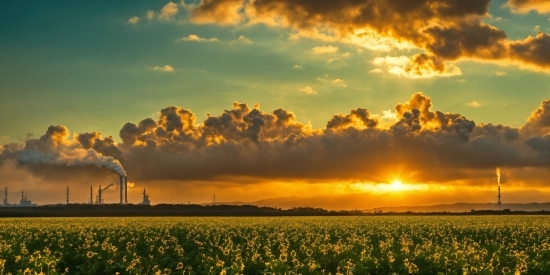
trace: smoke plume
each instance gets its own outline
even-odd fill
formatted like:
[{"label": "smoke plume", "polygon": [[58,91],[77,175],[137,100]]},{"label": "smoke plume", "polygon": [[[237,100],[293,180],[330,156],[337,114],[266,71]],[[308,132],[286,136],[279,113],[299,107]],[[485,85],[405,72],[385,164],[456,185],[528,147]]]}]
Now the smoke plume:
[{"label": "smoke plume", "polygon": [[496,168],[496,173],[498,186],[500,186],[500,179],[501,177],[500,172],[501,172],[499,167]]},{"label": "smoke plume", "polygon": [[[16,159],[19,164],[49,165],[73,167],[78,166],[95,166],[99,168],[106,168],[122,176],[127,175],[121,164],[114,156],[121,156],[121,152],[116,146],[110,136],[102,140],[101,133],[85,133],[80,135],[76,135],[74,139],[69,139],[70,133],[66,127],[61,125],[55,126],[51,125],[43,136],[37,139],[30,138],[25,141],[25,146],[4,146],[4,150],[0,153],[0,164],[2,158],[11,159]],[[102,154],[103,153],[114,155],[112,156]]]},{"label": "smoke plume", "polygon": [[104,156],[92,149],[75,149],[70,151],[63,151],[56,153],[48,153],[30,150],[24,150],[22,154],[17,159],[20,164],[37,164],[58,165],[62,165],[70,167],[73,166],[83,166],[94,165],[100,168],[106,168],[122,176],[127,175],[120,162],[112,157],[108,157]]}]

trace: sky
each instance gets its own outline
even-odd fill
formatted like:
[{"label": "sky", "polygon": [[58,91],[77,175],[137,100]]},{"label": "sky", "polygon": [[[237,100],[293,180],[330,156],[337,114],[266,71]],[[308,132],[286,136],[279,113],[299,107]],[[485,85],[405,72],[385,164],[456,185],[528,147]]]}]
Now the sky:
[{"label": "sky", "polygon": [[[211,202],[215,193],[218,201],[250,201],[297,196],[310,206],[338,209],[356,209],[404,205],[426,205],[455,202],[496,202],[497,170],[499,166],[504,202],[546,202],[550,196],[550,3],[546,0],[400,0],[386,1],[364,0],[227,0],[58,2],[43,1],[30,4],[12,0],[0,2],[0,187],[9,188],[9,202],[18,202],[21,189],[26,191],[28,198],[39,204],[64,202],[66,186],[70,186],[72,202],[87,202],[90,187],[105,186],[126,172],[131,183],[128,200],[138,203],[145,187],[153,203],[194,203]],[[103,194],[106,202],[117,202],[117,186]]]}]

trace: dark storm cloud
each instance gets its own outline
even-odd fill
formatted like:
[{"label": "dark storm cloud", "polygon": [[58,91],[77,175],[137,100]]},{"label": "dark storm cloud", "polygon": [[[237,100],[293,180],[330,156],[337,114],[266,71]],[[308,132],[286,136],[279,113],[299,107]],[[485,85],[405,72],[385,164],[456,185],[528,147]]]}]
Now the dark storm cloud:
[{"label": "dark storm cloud", "polygon": [[527,135],[542,135],[550,133],[550,99],[542,102],[540,107],[533,111],[527,121],[526,126],[522,127],[522,131]]},{"label": "dark storm cloud", "polygon": [[463,170],[462,177],[471,177],[473,172],[500,166],[507,167],[542,167],[541,150],[546,144],[542,135],[520,135],[520,129],[501,125],[478,125],[459,114],[448,113],[432,110],[431,98],[417,92],[406,102],[395,107],[399,120],[388,129],[379,128],[377,117],[372,116],[366,109],[358,108],[345,115],[341,114],[335,115],[328,121],[325,129],[315,130],[296,121],[294,113],[281,109],[268,113],[241,103],[235,103],[232,110],[226,110],[217,116],[210,116],[202,123],[195,124],[195,116],[188,110],[178,107],[172,107],[163,110],[157,122],[146,119],[137,124],[127,123],[120,132],[123,141],[124,164],[133,176],[141,179],[208,180],[238,177],[249,177],[269,179],[355,180],[382,181],[393,167],[402,166],[415,173],[417,180],[432,181],[446,181],[455,179],[456,173],[445,172],[451,169]]},{"label": "dark storm cloud", "polygon": [[252,178],[260,180],[286,180],[387,182],[388,178],[397,168],[407,174],[410,181],[425,182],[445,182],[477,178],[493,170],[497,166],[507,169],[543,168],[547,166],[550,155],[550,101],[545,101],[532,114],[523,128],[489,124],[477,124],[461,115],[434,110],[431,98],[417,92],[408,101],[395,105],[396,122],[386,128],[380,126],[378,119],[363,108],[357,108],[346,114],[333,115],[324,129],[312,129],[309,125],[298,122],[294,113],[283,109],[265,112],[257,105],[251,108],[245,103],[234,103],[231,110],[225,110],[218,115],[210,115],[200,123],[191,110],[175,106],[162,109],[157,120],[147,118],[137,123],[126,123],[119,132],[123,143],[115,145],[111,137],[102,138],[100,133],[83,133],[69,140],[69,131],[63,126],[52,126],[39,139],[29,139],[25,146],[13,144],[5,145],[0,153],[0,161],[15,159],[31,172],[44,172],[44,165],[109,167],[108,163],[118,163],[111,156],[117,156],[134,180],[167,180],[230,181],[240,178]]},{"label": "dark storm cloud", "polygon": [[[335,41],[346,42],[362,46],[379,43],[387,44],[389,50],[401,43],[407,43],[425,51],[422,55],[410,57],[409,64],[402,69],[406,71],[400,75],[411,77],[429,77],[437,75],[446,76],[460,74],[459,70],[451,70],[446,62],[464,59],[484,60],[498,62],[503,64],[511,62],[526,67],[548,71],[550,67],[550,47],[548,35],[540,33],[536,36],[516,41],[510,40],[505,32],[481,21],[488,16],[489,0],[451,0],[447,1],[431,0],[410,1],[406,0],[383,1],[371,0],[344,0],[340,1],[324,0],[317,1],[303,0],[255,0],[249,1],[203,0],[197,7],[191,10],[191,16],[195,23],[202,24],[206,23],[227,25],[244,23],[251,24],[261,23],[274,27],[288,27],[302,36],[326,40],[331,38]],[[550,10],[550,4],[545,0],[509,0],[508,5],[521,11],[532,9],[542,12]],[[391,43],[384,40],[391,39]]]},{"label": "dark storm cloud", "polygon": [[111,135],[102,139],[102,134],[95,132],[89,133],[79,134],[76,138],[84,149],[89,149],[91,148],[105,156],[110,156],[116,159],[121,159],[122,152],[118,149]]}]

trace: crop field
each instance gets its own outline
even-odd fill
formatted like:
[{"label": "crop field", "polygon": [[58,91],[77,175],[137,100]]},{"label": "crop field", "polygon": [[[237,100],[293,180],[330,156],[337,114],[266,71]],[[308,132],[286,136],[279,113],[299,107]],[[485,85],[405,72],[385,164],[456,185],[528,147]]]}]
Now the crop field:
[{"label": "crop field", "polygon": [[550,274],[550,218],[541,216],[400,217],[276,217],[254,218],[38,218],[13,218],[0,220],[0,274],[223,274]]}]

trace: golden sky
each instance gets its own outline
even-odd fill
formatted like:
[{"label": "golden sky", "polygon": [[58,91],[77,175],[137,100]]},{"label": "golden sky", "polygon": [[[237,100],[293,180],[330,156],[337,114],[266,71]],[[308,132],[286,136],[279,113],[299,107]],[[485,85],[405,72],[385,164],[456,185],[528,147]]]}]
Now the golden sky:
[{"label": "golden sky", "polygon": [[[71,5],[41,3],[29,8],[11,0],[0,4],[2,19],[0,64],[0,145],[0,186],[9,188],[11,202],[18,201],[17,193],[24,189],[37,204],[64,202],[65,187],[71,187],[73,202],[87,202],[89,186],[105,186],[126,172],[132,185],[128,199],[138,203],[145,187],[154,203],[210,203],[215,193],[220,201],[254,201],[279,197],[274,206],[306,205],[336,209],[359,209],[396,205],[424,205],[458,202],[496,202],[496,170],[499,166],[504,202],[548,202],[550,177],[550,6],[546,0],[400,0],[388,1],[366,0],[213,0],[169,2],[158,0],[111,3],[94,10],[83,3]],[[105,192],[106,201],[117,202],[116,188]]]}]

